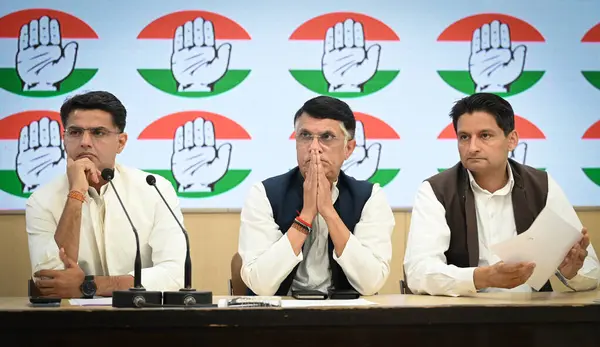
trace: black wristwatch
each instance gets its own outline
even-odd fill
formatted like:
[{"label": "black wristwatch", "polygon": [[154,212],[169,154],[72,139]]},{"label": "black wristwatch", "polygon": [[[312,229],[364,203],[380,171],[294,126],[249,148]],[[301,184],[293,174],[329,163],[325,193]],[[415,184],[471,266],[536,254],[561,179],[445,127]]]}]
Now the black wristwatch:
[{"label": "black wristwatch", "polygon": [[81,293],[82,291],[83,298],[92,298],[95,296],[97,289],[96,283],[95,283],[93,274],[88,276],[85,276],[84,280],[80,287]]}]

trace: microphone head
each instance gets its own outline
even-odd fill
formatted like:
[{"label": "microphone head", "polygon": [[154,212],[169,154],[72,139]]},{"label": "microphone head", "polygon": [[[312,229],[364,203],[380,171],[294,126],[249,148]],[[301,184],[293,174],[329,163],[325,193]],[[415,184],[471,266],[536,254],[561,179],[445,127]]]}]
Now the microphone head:
[{"label": "microphone head", "polygon": [[106,168],[102,170],[101,174],[102,178],[106,181],[111,181],[114,176],[114,170],[109,168]]},{"label": "microphone head", "polygon": [[146,179],[147,184],[153,186],[156,184],[156,178],[152,175],[151,174],[147,176]]}]

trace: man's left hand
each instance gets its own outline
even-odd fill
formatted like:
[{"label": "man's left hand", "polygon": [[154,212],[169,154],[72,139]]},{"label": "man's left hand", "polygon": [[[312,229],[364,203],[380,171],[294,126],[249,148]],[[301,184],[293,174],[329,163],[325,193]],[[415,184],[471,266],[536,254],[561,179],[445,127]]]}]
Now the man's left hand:
[{"label": "man's left hand", "polygon": [[325,171],[322,164],[320,154],[317,153],[317,209],[320,215],[326,218],[336,213],[333,205],[331,193],[331,184],[325,175]]},{"label": "man's left hand", "polygon": [[40,293],[45,297],[74,298],[78,298],[82,296],[82,293],[80,287],[84,280],[85,276],[83,271],[76,262],[70,259],[66,254],[62,248],[59,254],[61,259],[65,265],[65,270],[41,270],[35,273],[34,276],[44,278],[36,281],[36,285],[39,289]]},{"label": "man's left hand", "polygon": [[571,279],[576,276],[578,271],[583,265],[584,261],[588,254],[587,249],[589,245],[589,237],[585,226],[582,230],[583,237],[579,242],[572,247],[559,267],[559,270],[564,277],[568,279]]}]

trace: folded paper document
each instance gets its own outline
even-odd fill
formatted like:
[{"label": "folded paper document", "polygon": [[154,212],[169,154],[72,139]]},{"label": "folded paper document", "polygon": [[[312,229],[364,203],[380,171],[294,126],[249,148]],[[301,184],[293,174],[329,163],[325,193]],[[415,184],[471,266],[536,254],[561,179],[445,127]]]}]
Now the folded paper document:
[{"label": "folded paper document", "polygon": [[526,283],[536,290],[540,290],[541,288],[555,272],[562,262],[569,251],[582,237],[581,231],[561,217],[555,212],[548,208],[544,208],[528,230],[513,238],[503,242],[494,245],[490,248],[504,263],[532,262],[536,264],[533,273]]}]

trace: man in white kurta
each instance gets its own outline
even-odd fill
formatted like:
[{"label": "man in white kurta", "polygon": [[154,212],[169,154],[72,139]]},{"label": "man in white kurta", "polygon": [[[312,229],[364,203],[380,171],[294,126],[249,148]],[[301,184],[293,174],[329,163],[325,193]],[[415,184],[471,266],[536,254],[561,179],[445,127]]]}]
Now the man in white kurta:
[{"label": "man in white kurta", "polygon": [[[180,289],[183,285],[185,252],[186,246],[183,233],[154,188],[146,184],[147,173],[115,163],[116,155],[126,147],[127,135],[124,131],[126,112],[120,101],[112,94],[100,91],[78,95],[66,101],[61,108],[61,116],[64,127],[64,143],[67,156],[67,172],[35,190],[28,200],[26,207],[26,225],[33,276],[41,296],[69,298],[74,297],[111,296],[113,291],[132,288],[136,246],[134,233],[112,187],[101,176],[101,171],[107,168],[114,169],[113,183],[122,200],[139,235],[142,266],[142,285],[148,290],[164,291]],[[182,224],[183,219],[174,187],[165,179],[156,175],[156,184]],[[21,133],[29,136],[46,134],[45,124],[32,124]],[[57,125],[49,129],[58,129]]]}]

